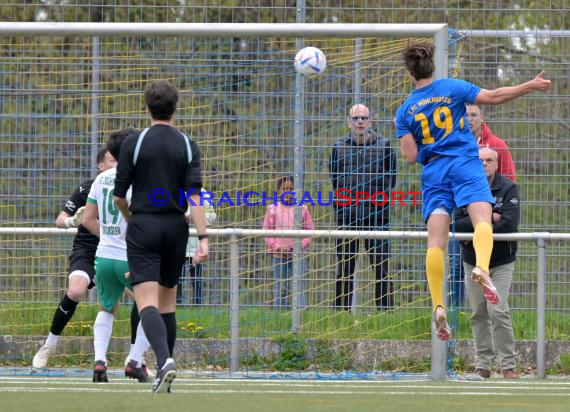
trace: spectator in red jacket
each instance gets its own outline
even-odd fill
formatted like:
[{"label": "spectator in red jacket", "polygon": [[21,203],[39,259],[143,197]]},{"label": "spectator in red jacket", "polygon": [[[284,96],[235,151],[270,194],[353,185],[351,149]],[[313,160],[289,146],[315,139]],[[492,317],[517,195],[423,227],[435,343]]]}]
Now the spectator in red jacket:
[{"label": "spectator in red jacket", "polygon": [[515,169],[512,157],[507,144],[501,139],[492,133],[491,129],[484,122],[485,118],[479,106],[475,105],[466,105],[466,114],[469,122],[470,128],[478,143],[480,148],[485,147],[495,150],[498,154],[498,173],[507,177],[512,181],[516,183]]}]

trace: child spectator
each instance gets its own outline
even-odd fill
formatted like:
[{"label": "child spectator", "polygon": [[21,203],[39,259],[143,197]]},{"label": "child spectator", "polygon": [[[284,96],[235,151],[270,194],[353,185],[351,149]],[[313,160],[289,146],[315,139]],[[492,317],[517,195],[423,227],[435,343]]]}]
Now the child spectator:
[{"label": "child spectator", "polygon": [[[293,252],[294,238],[274,237],[264,239],[272,256],[272,260],[274,275],[274,299],[273,304],[275,308],[286,307],[287,303],[293,271]],[[294,178],[290,176],[278,178],[277,185],[277,190],[280,201],[268,206],[263,225],[263,229],[272,230],[284,230],[295,229],[294,220],[295,201],[294,197]],[[302,229],[307,230],[313,230],[314,228],[308,206],[302,205]],[[305,307],[304,286],[304,278],[299,279],[300,306]],[[311,242],[312,238],[304,238],[302,241],[302,248],[304,252]],[[301,256],[301,262],[302,272],[304,272],[304,260]]]}]

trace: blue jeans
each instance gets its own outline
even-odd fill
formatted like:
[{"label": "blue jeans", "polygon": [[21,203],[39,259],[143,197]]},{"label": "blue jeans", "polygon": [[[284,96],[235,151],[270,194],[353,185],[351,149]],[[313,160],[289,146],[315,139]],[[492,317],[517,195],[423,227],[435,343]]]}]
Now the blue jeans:
[{"label": "blue jeans", "polygon": [[202,264],[192,265],[192,258],[187,258],[183,270],[183,276],[180,278],[177,291],[177,303],[183,303],[183,287],[185,284],[184,280],[189,278],[189,282],[192,287],[192,296],[189,303],[192,305],[201,305],[203,302],[203,293],[202,289],[203,283],[203,278],[202,274],[203,268]]},{"label": "blue jeans", "polygon": [[464,306],[464,298],[465,294],[464,287],[464,282],[465,274],[462,262],[460,242],[455,239],[450,239],[448,244],[450,277],[451,291],[449,306],[457,308]]},{"label": "blue jeans", "polygon": [[[272,256],[272,260],[274,276],[274,285],[273,304],[274,308],[278,308],[289,307],[291,304],[287,302],[291,293],[293,272],[293,258],[283,258]],[[299,280],[299,290],[300,296],[299,303],[300,307],[305,307],[304,284],[304,261],[301,261],[301,272],[303,274]]]}]

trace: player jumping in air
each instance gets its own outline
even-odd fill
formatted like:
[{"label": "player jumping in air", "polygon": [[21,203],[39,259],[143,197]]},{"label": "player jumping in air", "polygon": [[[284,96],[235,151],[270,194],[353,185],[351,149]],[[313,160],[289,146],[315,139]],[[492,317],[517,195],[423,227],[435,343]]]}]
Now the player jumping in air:
[{"label": "player jumping in air", "polygon": [[493,305],[499,303],[499,296],[489,274],[489,264],[493,245],[492,220],[492,206],[494,202],[478,154],[478,147],[467,122],[465,104],[502,104],[534,91],[548,91],[551,81],[544,78],[544,70],[529,82],[510,87],[503,87],[493,90],[482,89],[466,81],[446,78],[434,80],[432,76],[435,68],[433,59],[435,47],[431,44],[422,42],[409,46],[403,53],[405,66],[416,88],[399,108],[396,115],[396,126],[402,154],[408,164],[418,162],[422,164],[423,217],[428,226],[428,248],[426,256],[426,268],[438,338],[446,341],[452,334],[448,325],[442,290],[444,275],[444,252],[448,239],[451,213],[455,207],[466,207],[474,227],[473,243],[476,255],[476,265],[471,274],[472,280],[480,285],[488,302]]}]

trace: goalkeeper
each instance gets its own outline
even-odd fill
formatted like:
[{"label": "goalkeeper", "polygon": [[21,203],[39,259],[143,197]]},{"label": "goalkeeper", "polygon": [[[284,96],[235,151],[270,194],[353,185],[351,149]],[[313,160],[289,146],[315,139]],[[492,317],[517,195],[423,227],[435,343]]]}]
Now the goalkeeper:
[{"label": "goalkeeper", "polygon": [[[95,274],[94,266],[95,254],[99,239],[81,225],[83,212],[93,179],[89,180],[78,186],[64,206],[56,220],[55,225],[59,228],[78,228],[77,233],[73,241],[72,252],[69,258],[69,272],[68,289],[55,311],[52,322],[50,332],[44,344],[35,355],[32,362],[33,368],[45,368],[50,357],[54,354],[59,337],[66,326],[73,316],[79,302],[87,291],[95,286],[94,280]],[[97,164],[98,172],[102,172],[116,166],[116,161],[105,147],[98,151],[97,158]]]}]

